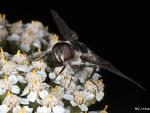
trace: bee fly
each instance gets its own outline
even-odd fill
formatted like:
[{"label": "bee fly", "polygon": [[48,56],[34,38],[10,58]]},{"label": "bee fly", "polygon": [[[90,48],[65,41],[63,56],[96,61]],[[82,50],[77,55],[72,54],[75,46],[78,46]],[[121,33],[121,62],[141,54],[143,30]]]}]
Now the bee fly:
[{"label": "bee fly", "polygon": [[[108,61],[103,59],[102,57],[98,56],[91,51],[86,45],[78,41],[79,38],[78,37],[77,33],[73,31],[73,30],[69,28],[62,18],[60,17],[56,11],[52,10],[51,9],[51,13],[54,20],[58,28],[63,39],[63,41],[56,43],[53,47],[51,53],[54,58],[59,62],[63,64],[69,63],[73,63],[71,62],[75,61],[79,63],[79,66],[81,62],[87,62],[92,63],[99,67],[100,69],[104,69],[113,73],[133,83],[142,89],[145,90],[145,88],[138,83],[132,79],[125,75],[121,72],[109,62]],[[62,72],[65,67],[66,66],[64,66],[60,73]],[[95,65],[94,67],[93,65],[94,70],[96,69]]]}]

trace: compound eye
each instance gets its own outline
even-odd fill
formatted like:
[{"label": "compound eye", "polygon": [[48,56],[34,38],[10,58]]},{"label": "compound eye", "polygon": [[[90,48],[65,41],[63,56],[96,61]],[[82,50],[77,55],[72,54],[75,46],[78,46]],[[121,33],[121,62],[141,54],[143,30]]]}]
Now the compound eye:
[{"label": "compound eye", "polygon": [[73,52],[69,44],[65,45],[63,45],[62,48],[64,56],[65,61],[66,60],[72,57],[73,53]]}]

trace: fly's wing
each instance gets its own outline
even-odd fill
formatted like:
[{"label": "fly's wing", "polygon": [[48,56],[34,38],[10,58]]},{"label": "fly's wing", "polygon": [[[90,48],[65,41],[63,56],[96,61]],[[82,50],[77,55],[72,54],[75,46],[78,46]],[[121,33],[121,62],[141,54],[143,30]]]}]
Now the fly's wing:
[{"label": "fly's wing", "polygon": [[56,11],[52,10],[51,9],[51,13],[54,20],[60,32],[60,34],[61,34],[63,39],[67,41],[71,41],[70,42],[74,48],[75,49],[82,52],[83,53],[87,53],[87,49],[86,45],[82,43],[77,41],[78,40],[78,36],[76,32],[75,32],[67,26],[67,25],[64,21],[58,14]]},{"label": "fly's wing", "polygon": [[76,41],[70,41],[72,44],[75,50],[76,49],[78,51],[82,52],[83,54],[88,52],[88,47],[84,44],[80,42]]},{"label": "fly's wing", "polygon": [[51,13],[54,20],[59,30],[61,35],[62,35],[63,39],[67,41],[76,40],[78,40],[78,36],[77,33],[73,31],[73,30],[69,28],[62,18],[60,17],[56,11],[52,10],[51,9]]},{"label": "fly's wing", "polygon": [[93,62],[98,65],[104,69],[113,73],[129,81],[133,83],[139,87],[144,90],[146,90],[143,86],[138,83],[124,74],[121,72],[109,62],[108,61],[103,59],[102,57],[95,55],[96,57],[96,61]]}]

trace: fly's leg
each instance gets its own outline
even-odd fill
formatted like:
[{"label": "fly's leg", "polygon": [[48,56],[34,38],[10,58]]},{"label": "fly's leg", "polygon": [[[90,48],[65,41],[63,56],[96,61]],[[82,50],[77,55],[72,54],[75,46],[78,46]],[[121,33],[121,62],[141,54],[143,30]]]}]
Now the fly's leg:
[{"label": "fly's leg", "polygon": [[61,70],[57,75],[55,79],[57,79],[61,74],[64,70],[65,69],[65,65],[64,64]]}]

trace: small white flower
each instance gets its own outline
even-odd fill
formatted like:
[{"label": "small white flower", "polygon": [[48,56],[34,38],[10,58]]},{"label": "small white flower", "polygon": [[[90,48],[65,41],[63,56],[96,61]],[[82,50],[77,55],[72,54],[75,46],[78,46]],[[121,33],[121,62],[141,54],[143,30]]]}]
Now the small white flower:
[{"label": "small white flower", "polygon": [[34,69],[39,69],[42,70],[40,69],[45,70],[47,66],[47,65],[44,61],[40,60],[38,61],[33,61],[31,66],[33,70]]},{"label": "small white flower", "polygon": [[87,111],[88,109],[86,105],[85,104],[86,100],[85,93],[82,91],[75,91],[73,95],[74,95],[74,99],[71,101],[72,106],[77,106],[83,111]]},{"label": "small white flower", "polygon": [[31,76],[33,75],[27,77],[30,77],[26,80],[28,81],[27,88],[26,86],[24,90],[21,95],[22,96],[24,96],[28,94],[28,96],[27,97],[30,102],[34,102],[39,98],[37,97],[43,98],[47,95],[47,91],[50,86],[48,84],[44,83],[42,83],[41,79],[35,78],[39,76],[35,75],[37,76]]},{"label": "small white flower", "polygon": [[[71,101],[71,98],[68,99],[68,101],[70,99],[71,105],[74,106],[78,106],[81,110],[82,111],[88,111],[88,107],[87,107],[90,103],[93,98],[94,100],[95,95],[94,97],[94,94],[91,93],[84,90],[82,91],[75,91],[73,95],[73,99]],[[71,97],[71,96],[68,95],[68,97]],[[66,97],[65,98],[67,99]]]},{"label": "small white flower", "polygon": [[37,101],[40,105],[45,106],[51,109],[55,106],[57,105],[64,106],[63,102],[62,101],[61,97],[56,96],[55,94],[49,93],[46,97],[40,100],[37,100]]},{"label": "small white flower", "polygon": [[0,81],[0,94],[3,95],[7,90],[12,92],[16,94],[19,94],[20,92],[20,88],[16,85],[15,85],[17,82],[17,78],[13,75],[12,75],[8,77],[6,75],[3,80],[2,78]]},{"label": "small white flower", "polygon": [[3,70],[1,71],[7,75],[15,75],[17,72],[17,65],[16,64],[11,62],[8,62],[4,64],[1,70]]},{"label": "small white flower", "polygon": [[11,62],[15,63],[16,65],[17,63],[17,68],[21,67],[24,68],[22,67],[26,68],[28,67],[24,67],[28,64],[27,60],[28,61],[27,55],[25,54],[21,54],[20,50],[18,50],[16,54],[17,55],[15,55],[11,58]]},{"label": "small white flower", "polygon": [[40,98],[44,98],[42,97],[45,96],[47,91],[50,86],[48,84],[44,83],[45,77],[46,79],[46,75],[45,71],[42,71],[42,70],[38,72],[35,71],[37,70],[32,70],[34,71],[27,73],[26,78],[26,79],[28,82],[27,87],[26,87],[21,95],[21,96],[25,96],[25,95],[29,94],[28,97],[29,101],[32,101],[30,102],[37,100],[38,97],[41,96],[43,96]]},{"label": "small white flower", "polygon": [[85,86],[84,86],[86,91],[91,93],[95,95],[97,101],[101,101],[102,97],[103,99],[104,94],[103,89],[104,91],[104,83],[103,85],[102,80],[95,80],[91,81],[93,80],[88,80],[87,82],[86,80]]},{"label": "small white flower", "polygon": [[[22,21],[18,21],[18,22],[13,23],[11,26],[10,32],[13,34],[18,34],[19,35],[23,33],[24,31],[23,25]],[[17,41],[21,41],[19,40],[14,40]]]},{"label": "small white flower", "polygon": [[16,106],[20,104],[20,97],[18,97],[18,96],[13,94],[8,91],[7,95],[3,101],[2,104],[6,105],[8,107],[8,111],[9,110]]}]

